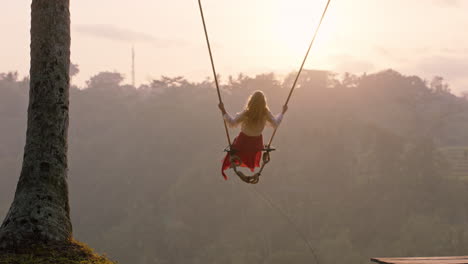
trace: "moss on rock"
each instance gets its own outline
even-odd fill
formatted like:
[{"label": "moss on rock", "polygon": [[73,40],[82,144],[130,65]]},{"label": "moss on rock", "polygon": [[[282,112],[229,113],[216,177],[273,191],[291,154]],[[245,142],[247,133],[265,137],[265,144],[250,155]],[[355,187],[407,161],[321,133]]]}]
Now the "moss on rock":
[{"label": "moss on rock", "polygon": [[33,245],[27,248],[14,248],[6,250],[0,250],[0,264],[116,264],[117,262],[110,260],[108,257],[99,255],[85,244],[74,240],[67,243],[41,244]]}]

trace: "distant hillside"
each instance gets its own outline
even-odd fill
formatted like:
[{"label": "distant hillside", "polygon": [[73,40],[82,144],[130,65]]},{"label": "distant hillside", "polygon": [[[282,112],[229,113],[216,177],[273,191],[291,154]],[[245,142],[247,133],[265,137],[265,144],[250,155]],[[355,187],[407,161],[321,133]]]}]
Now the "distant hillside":
[{"label": "distant hillside", "polygon": [[[371,74],[338,76],[324,71],[305,71],[290,102],[289,109],[275,139],[274,146],[278,148],[255,190],[265,195],[291,217],[298,227],[293,226],[246,185],[242,183],[230,172],[228,182],[221,177],[220,164],[226,142],[213,81],[192,82],[182,77],[161,77],[137,87],[122,84],[123,75],[113,72],[98,73],[88,81],[86,87],[72,87],[70,98],[69,160],[69,182],[74,236],[114,256],[119,262],[144,264],[159,263],[207,264],[222,263],[313,263],[313,258],[294,228],[298,228],[314,247],[321,264],[346,263],[355,264],[367,262],[369,256],[394,255],[465,255],[468,247],[468,187],[462,178],[446,176],[454,171],[448,162],[441,162],[441,150],[468,146],[468,101],[451,93],[447,84],[440,77],[428,82],[416,76],[405,76],[391,69]],[[11,74],[0,74],[0,217],[4,216],[12,200],[19,174],[25,139],[28,81]],[[255,76],[238,75],[222,78],[222,95],[227,109],[231,114],[240,111],[252,90],[261,89],[266,93],[271,110],[278,113],[288,93],[291,76],[279,80],[273,73]],[[459,160],[460,152],[456,151],[448,160]],[[265,139],[271,134],[271,128],[266,128]],[[233,129],[230,135],[235,136],[239,130]]]},{"label": "distant hillside", "polygon": [[468,180],[468,146],[463,147],[448,147],[439,149],[445,156],[450,166],[450,176],[459,179]]}]

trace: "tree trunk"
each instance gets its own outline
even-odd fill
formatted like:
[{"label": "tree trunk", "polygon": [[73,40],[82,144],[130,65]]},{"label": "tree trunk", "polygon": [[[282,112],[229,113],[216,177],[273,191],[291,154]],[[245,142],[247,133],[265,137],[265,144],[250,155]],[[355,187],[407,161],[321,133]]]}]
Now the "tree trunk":
[{"label": "tree trunk", "polygon": [[69,209],[67,178],[67,139],[69,115],[69,75],[70,53],[70,23],[69,0],[32,0],[31,11],[31,46],[30,88],[28,114],[27,134],[21,173],[12,205],[0,229],[0,248],[12,246],[26,246],[32,243],[39,243],[51,241],[66,241],[71,238],[72,228],[69,213]]}]

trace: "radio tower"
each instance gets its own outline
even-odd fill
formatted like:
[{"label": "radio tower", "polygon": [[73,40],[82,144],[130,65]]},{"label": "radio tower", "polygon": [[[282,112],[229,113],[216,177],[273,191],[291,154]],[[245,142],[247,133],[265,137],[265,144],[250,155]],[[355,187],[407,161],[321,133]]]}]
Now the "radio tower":
[{"label": "radio tower", "polygon": [[131,71],[132,79],[132,86],[135,87],[135,52],[133,44],[132,46],[132,73]]}]

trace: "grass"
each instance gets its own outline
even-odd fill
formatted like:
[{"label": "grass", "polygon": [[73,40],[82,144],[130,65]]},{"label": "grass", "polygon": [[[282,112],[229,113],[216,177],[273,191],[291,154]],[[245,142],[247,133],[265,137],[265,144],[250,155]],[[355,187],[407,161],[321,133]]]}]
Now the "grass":
[{"label": "grass", "polygon": [[67,243],[51,244],[46,245],[42,244],[34,245],[28,248],[24,248],[6,251],[0,251],[0,264],[116,264],[116,262],[108,259],[108,257],[99,255],[85,244],[74,240]]}]

